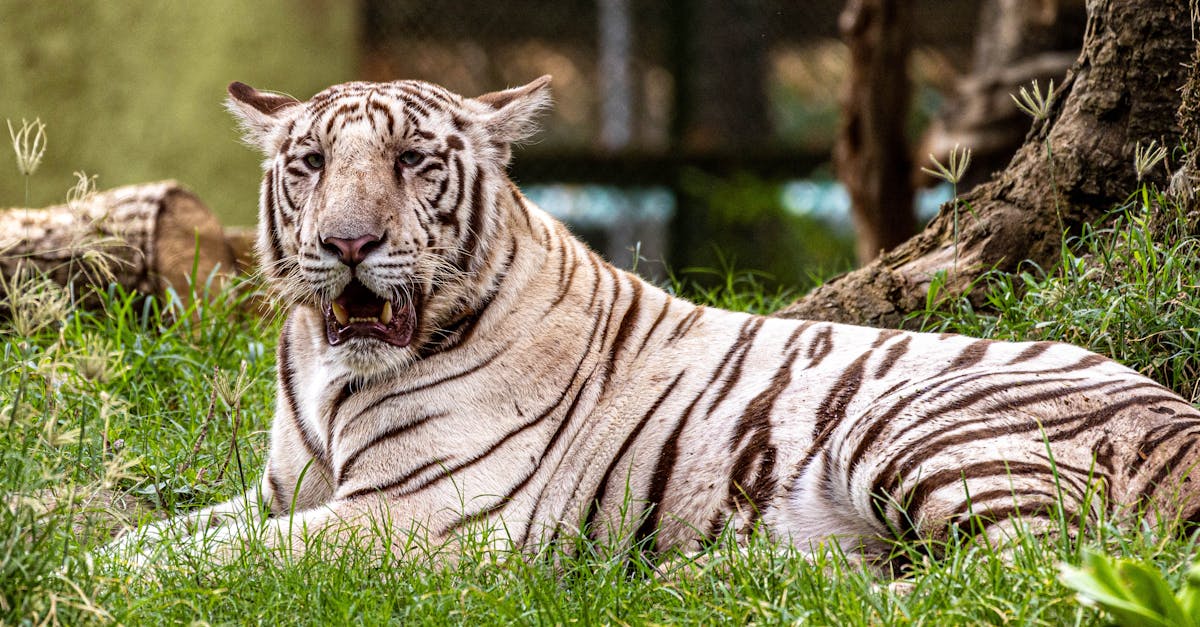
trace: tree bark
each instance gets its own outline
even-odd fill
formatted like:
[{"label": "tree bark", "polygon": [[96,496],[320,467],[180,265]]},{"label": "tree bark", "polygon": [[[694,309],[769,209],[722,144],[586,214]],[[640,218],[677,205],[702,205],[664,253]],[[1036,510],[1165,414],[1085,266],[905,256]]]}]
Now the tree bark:
[{"label": "tree bark", "polygon": [[958,185],[966,190],[989,179],[992,174],[1004,168],[1022,144],[1029,129],[1029,117],[1019,110],[1010,95],[1035,81],[1045,88],[1052,81],[1059,85],[1079,53],[1086,22],[1084,0],[987,0],[982,6],[971,71],[957,82],[955,90],[926,133],[925,148],[918,155],[931,154],[943,162],[956,146],[970,148],[974,165]]},{"label": "tree bark", "polygon": [[108,275],[123,287],[149,294],[162,293],[169,285],[186,296],[194,265],[196,281],[205,282],[213,271],[229,275],[237,271],[234,255],[214,214],[193,194],[172,180],[117,188],[90,195],[75,202],[39,209],[9,209],[0,211],[0,273],[8,284],[26,267],[32,267],[64,286],[101,285]]},{"label": "tree bark", "polygon": [[842,116],[834,156],[836,170],[850,197],[850,209],[857,238],[856,248],[859,262],[866,263],[909,238],[917,230],[913,208],[912,160],[905,132],[908,116],[911,87],[907,72],[912,15],[912,0],[849,0],[839,19],[840,30],[850,52],[850,64],[842,99]]},{"label": "tree bark", "polygon": [[[1179,204],[1187,217],[1188,232],[1193,235],[1200,233],[1200,169],[1197,147],[1200,147],[1200,40],[1195,41],[1187,78],[1182,90],[1178,119],[1182,132],[1182,143],[1189,149],[1186,157],[1175,171],[1168,187],[1168,191],[1173,200]],[[1157,235],[1164,235],[1171,221],[1163,219],[1151,224]],[[1200,17],[1193,14],[1193,20]]]},{"label": "tree bark", "polygon": [[[1185,2],[1153,0],[1092,0],[1088,5],[1088,24],[1082,51],[1042,119],[1037,121],[1006,170],[954,202],[947,203],[924,231],[861,269],[833,279],[778,313],[785,317],[831,320],[885,327],[903,326],[910,313],[923,309],[931,278],[944,272],[947,290],[963,294],[982,273],[993,268],[1012,273],[1026,259],[1048,268],[1056,258],[1064,232],[1097,220],[1135,189],[1136,179],[1132,164],[1135,145],[1153,140],[1175,147],[1181,134],[1175,117],[1180,105],[1180,92],[1194,48],[1191,16]],[[1155,170],[1152,182],[1162,186],[1166,175]]]}]

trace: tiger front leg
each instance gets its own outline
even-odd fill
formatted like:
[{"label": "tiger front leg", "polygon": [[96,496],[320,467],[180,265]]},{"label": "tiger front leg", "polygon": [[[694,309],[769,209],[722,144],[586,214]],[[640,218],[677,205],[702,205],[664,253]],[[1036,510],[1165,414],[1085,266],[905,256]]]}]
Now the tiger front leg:
[{"label": "tiger front leg", "polygon": [[249,537],[264,529],[268,516],[285,517],[291,512],[314,509],[330,499],[332,484],[328,467],[322,460],[286,454],[288,439],[295,436],[277,428],[272,457],[268,461],[262,480],[254,488],[228,501],[199,510],[128,530],[98,553],[136,567],[150,563],[166,549],[184,546],[195,547],[215,538]]},{"label": "tiger front leg", "polygon": [[433,531],[436,526],[429,518],[411,510],[404,501],[392,501],[381,495],[372,494],[349,499],[334,500],[317,508],[264,519],[257,525],[226,525],[215,529],[213,533],[193,536],[185,543],[174,549],[178,561],[211,565],[228,563],[247,555],[281,563],[290,563],[307,558],[323,561],[341,561],[345,555],[367,556],[372,561],[392,557],[442,564],[454,563],[456,543],[446,541],[449,536]]},{"label": "tiger front leg", "polygon": [[407,503],[394,501],[376,493],[348,499],[335,499],[314,508],[268,516],[271,498],[239,498],[189,515],[177,517],[136,530],[103,549],[100,554],[126,568],[139,571],[177,564],[200,564],[215,566],[249,556],[289,562],[314,552],[323,559],[349,551],[377,557],[389,554],[414,559],[433,559],[440,562],[448,547],[443,534],[432,533],[428,518],[406,508]]},{"label": "tiger front leg", "polygon": [[123,531],[116,539],[98,551],[100,556],[137,568],[151,563],[167,545],[191,542],[196,538],[214,534],[215,530],[227,527],[248,528],[261,519],[273,497],[271,486],[264,480],[260,485],[228,501],[193,512],[169,518]]}]

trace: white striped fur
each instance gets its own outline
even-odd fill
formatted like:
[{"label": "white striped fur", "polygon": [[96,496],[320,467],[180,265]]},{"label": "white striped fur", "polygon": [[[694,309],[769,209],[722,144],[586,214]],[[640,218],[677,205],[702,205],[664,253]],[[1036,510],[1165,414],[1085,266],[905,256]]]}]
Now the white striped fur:
[{"label": "white striped fur", "polygon": [[[469,100],[422,82],[351,83],[331,88],[305,103],[232,85],[230,107],[268,157],[262,197],[260,253],[289,312],[279,343],[279,399],[262,486],[253,495],[193,515],[191,522],[214,523],[261,497],[272,514],[270,540],[300,547],[299,528],[347,533],[383,512],[403,530],[415,524],[440,542],[466,530],[490,528],[497,543],[531,550],[562,534],[582,533],[655,551],[698,548],[728,527],[741,534],[755,527],[802,548],[836,539],[851,554],[885,554],[888,539],[943,538],[951,524],[999,538],[1010,530],[1016,514],[1035,529],[1048,527],[1059,495],[1069,519],[1090,499],[1092,509],[1189,518],[1197,512],[1196,484],[1186,477],[1199,458],[1200,415],[1177,395],[1122,365],[1068,344],[1003,342],[762,317],[696,306],[609,265],[520,193],[504,174],[511,144],[530,134],[533,116],[549,101],[546,77],[524,87]],[[418,328],[405,348],[362,337],[331,347],[322,310],[350,283],[352,271],[320,239],[384,233],[385,239],[352,272],[378,296],[416,304]],[[422,154],[418,166],[399,165],[397,156],[412,149]],[[303,161],[313,151],[325,156],[318,172]]]}]

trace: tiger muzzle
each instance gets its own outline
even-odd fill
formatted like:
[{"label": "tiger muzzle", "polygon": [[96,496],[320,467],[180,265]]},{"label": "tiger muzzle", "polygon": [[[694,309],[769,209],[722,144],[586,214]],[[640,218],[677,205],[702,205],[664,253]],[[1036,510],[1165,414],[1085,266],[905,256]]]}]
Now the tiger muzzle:
[{"label": "tiger muzzle", "polygon": [[331,346],[337,346],[353,338],[366,338],[380,341],[402,348],[411,344],[417,323],[417,307],[407,299],[391,300],[380,297],[356,279],[352,279],[343,292],[323,307],[327,339]]}]

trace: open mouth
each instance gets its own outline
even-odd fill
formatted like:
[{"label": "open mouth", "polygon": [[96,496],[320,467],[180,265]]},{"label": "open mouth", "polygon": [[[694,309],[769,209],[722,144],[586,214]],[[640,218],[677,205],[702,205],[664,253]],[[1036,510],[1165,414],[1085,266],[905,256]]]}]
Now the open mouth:
[{"label": "open mouth", "polygon": [[342,293],[325,306],[323,311],[328,342],[332,347],[354,338],[368,338],[382,341],[397,347],[406,347],[411,343],[416,325],[416,309],[413,303],[406,301],[392,301],[380,297],[356,279],[352,279]]}]

